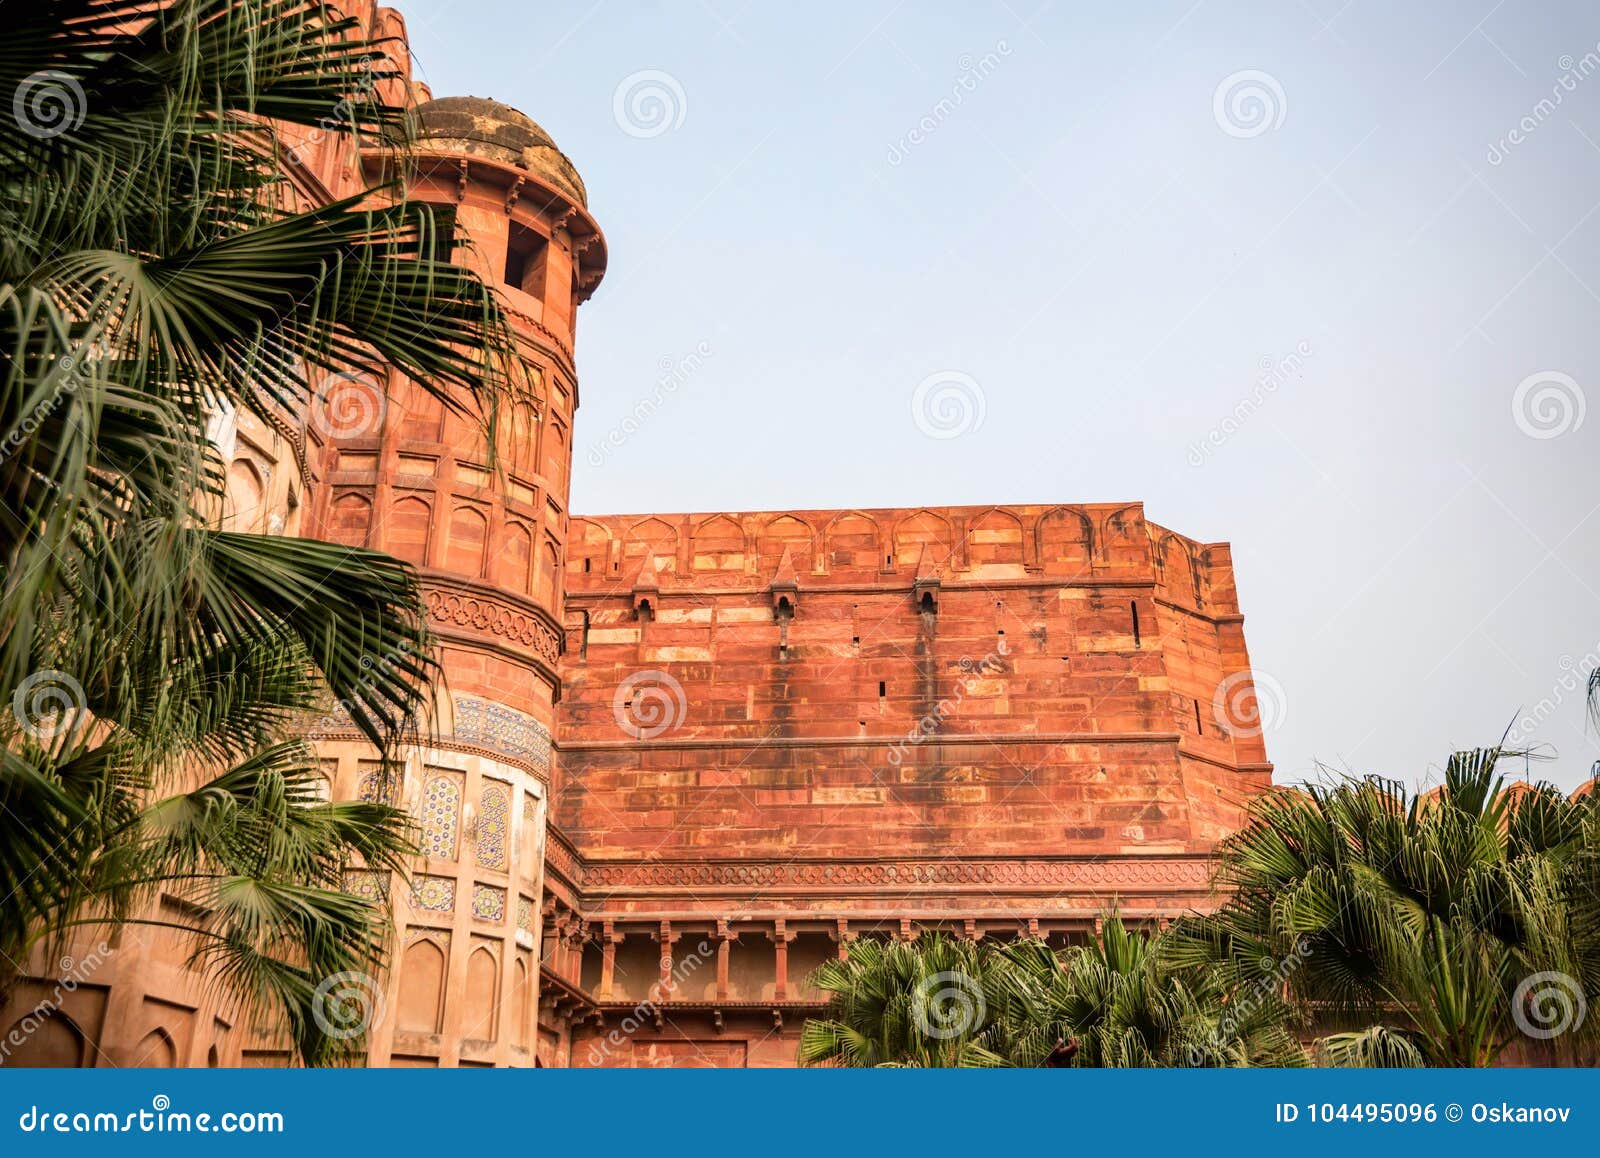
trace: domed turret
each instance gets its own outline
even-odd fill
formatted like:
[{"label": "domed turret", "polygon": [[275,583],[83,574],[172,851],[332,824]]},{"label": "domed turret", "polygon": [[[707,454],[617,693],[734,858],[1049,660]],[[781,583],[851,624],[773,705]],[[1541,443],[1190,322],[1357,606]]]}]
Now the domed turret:
[{"label": "domed turret", "polygon": [[513,107],[484,97],[440,97],[418,107],[419,146],[443,152],[479,156],[524,169],[587,208],[586,189],[575,167],[540,125]]}]

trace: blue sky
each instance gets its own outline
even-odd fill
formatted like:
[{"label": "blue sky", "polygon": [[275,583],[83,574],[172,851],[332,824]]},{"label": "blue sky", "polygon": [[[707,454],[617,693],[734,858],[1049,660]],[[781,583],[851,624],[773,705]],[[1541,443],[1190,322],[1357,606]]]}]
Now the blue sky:
[{"label": "blue sky", "polygon": [[[1275,697],[1266,744],[1284,782],[1312,775],[1316,761],[1425,783],[1452,748],[1491,743],[1523,712],[1538,717],[1526,738],[1556,756],[1533,772],[1573,788],[1600,754],[1577,684],[1600,644],[1600,11],[1584,4],[1301,2],[1149,4],[681,3],[403,2],[419,72],[438,95],[493,95],[538,119],[580,168],[610,247],[609,277],[579,318],[580,407],[572,501],[575,512],[1142,500],[1151,519],[1200,539],[1232,542],[1252,659]],[[585,452],[656,389],[663,364],[694,363],[649,421],[604,455]],[[944,408],[913,412],[918,385],[936,375]]]}]

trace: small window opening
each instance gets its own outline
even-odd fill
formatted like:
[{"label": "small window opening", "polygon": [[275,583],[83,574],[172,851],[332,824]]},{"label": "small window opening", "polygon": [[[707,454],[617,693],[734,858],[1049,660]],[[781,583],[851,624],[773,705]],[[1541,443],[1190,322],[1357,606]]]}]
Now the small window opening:
[{"label": "small window opening", "polygon": [[456,214],[454,208],[429,206],[430,231],[425,240],[429,258],[435,262],[448,263],[452,260],[456,234]]},{"label": "small window opening", "polygon": [[1197,735],[1204,735],[1198,699],[1196,697],[1193,702],[1194,717]]},{"label": "small window opening", "polygon": [[653,619],[653,609],[650,600],[646,599],[641,599],[636,610],[636,614],[638,619],[647,621]]},{"label": "small window opening", "polygon": [[1132,624],[1132,629],[1134,641],[1134,646],[1137,648],[1142,647],[1138,608],[1136,601],[1130,602]]},{"label": "small window opening", "polygon": [[894,562],[894,559],[892,555],[886,555],[885,560],[885,566],[892,566]]},{"label": "small window opening", "polygon": [[920,606],[920,610],[925,613],[932,613],[936,611],[936,607],[933,596],[931,592],[924,592],[921,597]]},{"label": "small window opening", "polygon": [[886,696],[886,681],[879,681],[878,686],[878,693],[880,700]]},{"label": "small window opening", "polygon": [[508,239],[504,278],[506,284],[539,297],[545,269],[545,259],[549,241],[536,231],[513,222]]},{"label": "small window opening", "polygon": [[783,621],[792,619],[794,610],[789,598],[785,597],[780,597],[775,610],[775,615],[778,620]]},{"label": "small window opening", "polygon": [[591,572],[591,560],[586,557],[583,561],[583,570],[586,574]]}]

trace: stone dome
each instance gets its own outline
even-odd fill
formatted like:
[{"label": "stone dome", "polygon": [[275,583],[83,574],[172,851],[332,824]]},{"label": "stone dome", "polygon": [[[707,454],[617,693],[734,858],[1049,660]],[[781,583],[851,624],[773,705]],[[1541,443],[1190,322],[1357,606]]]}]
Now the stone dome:
[{"label": "stone dome", "polygon": [[417,110],[419,122],[418,143],[421,147],[481,157],[525,169],[587,208],[586,191],[579,173],[545,130],[523,113],[503,103],[485,97],[443,97],[422,103]]}]

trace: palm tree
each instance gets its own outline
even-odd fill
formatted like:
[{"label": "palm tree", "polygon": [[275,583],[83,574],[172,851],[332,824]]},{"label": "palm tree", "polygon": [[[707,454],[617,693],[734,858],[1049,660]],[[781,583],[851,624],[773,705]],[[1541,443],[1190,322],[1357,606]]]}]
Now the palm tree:
[{"label": "palm tree", "polygon": [[1289,1030],[1279,987],[1225,989],[1222,972],[1208,965],[1182,970],[1169,967],[1158,949],[1160,938],[1129,928],[1112,912],[1097,939],[1059,954],[1039,939],[1009,943],[955,941],[934,933],[910,942],[857,941],[845,961],[828,961],[812,975],[812,983],[831,996],[828,1017],[806,1022],[798,1053],[801,1063],[843,1066],[1222,1067],[1305,1065],[1305,1054]]},{"label": "palm tree", "polygon": [[1596,987],[1600,822],[1593,796],[1569,801],[1549,785],[1506,785],[1495,769],[1510,753],[1494,748],[1461,752],[1448,759],[1442,786],[1430,794],[1408,794],[1400,783],[1372,778],[1279,792],[1256,803],[1246,827],[1221,846],[1218,884],[1230,898],[1215,915],[1193,922],[1173,941],[1168,955],[1180,965],[1210,962],[1244,984],[1261,980],[1261,962],[1299,958],[1282,979],[1296,1004],[1321,1023],[1347,1027],[1320,1040],[1319,1054],[1332,1064],[1468,1066],[1490,1065],[1513,1043],[1524,1042],[1550,1057],[1593,1058],[1594,1026],[1580,1015],[1584,996]]},{"label": "palm tree", "polygon": [[327,1061],[359,1043],[325,1031],[316,989],[324,978],[381,964],[387,916],[378,906],[340,891],[347,868],[400,869],[409,846],[405,818],[389,805],[318,801],[311,749],[292,737],[305,713],[332,700],[388,759],[425,708],[434,667],[415,573],[377,552],[215,529],[224,469],[204,437],[209,414],[228,406],[262,415],[303,415],[323,375],[390,364],[452,407],[492,424],[499,399],[515,390],[513,346],[492,292],[467,270],[436,259],[431,217],[392,186],[306,210],[291,207],[275,125],[330,126],[404,172],[408,114],[375,96],[392,71],[352,24],[315,0],[50,0],[10,9],[0,48],[0,92],[15,93],[15,116],[0,121],[0,684],[13,708],[0,715],[0,992],[33,948],[90,924],[150,922],[157,891],[179,894],[196,917],[177,921],[214,977],[245,1004],[277,1014],[303,1060]]},{"label": "palm tree", "polygon": [[799,1061],[805,1065],[825,1064],[844,1067],[987,1067],[1007,1064],[995,1047],[1009,1031],[1009,992],[1000,975],[1008,963],[987,945],[929,933],[913,941],[882,941],[865,937],[852,942],[847,959],[827,961],[812,974],[810,984],[830,995],[829,1018],[807,1020],[799,1044]]},{"label": "palm tree", "polygon": [[1065,1042],[1073,1066],[1095,1068],[1232,1068],[1305,1065],[1305,1054],[1288,1027],[1290,1018],[1277,984],[1231,985],[1227,973],[1208,964],[1175,969],[1161,953],[1167,934],[1152,935],[1130,928],[1114,913],[1104,918],[1101,936],[1070,950],[1062,961],[1040,941],[1022,941],[1001,950],[1014,966],[1007,976],[1019,982],[1013,1007],[1025,1011],[1007,1050],[1012,1064],[1038,1066],[1060,1057]]}]

